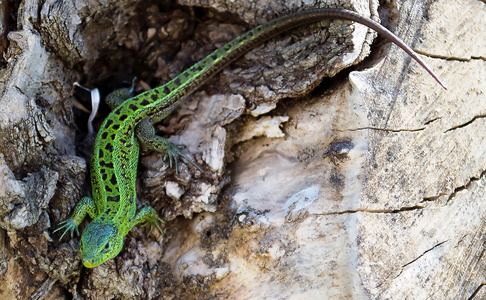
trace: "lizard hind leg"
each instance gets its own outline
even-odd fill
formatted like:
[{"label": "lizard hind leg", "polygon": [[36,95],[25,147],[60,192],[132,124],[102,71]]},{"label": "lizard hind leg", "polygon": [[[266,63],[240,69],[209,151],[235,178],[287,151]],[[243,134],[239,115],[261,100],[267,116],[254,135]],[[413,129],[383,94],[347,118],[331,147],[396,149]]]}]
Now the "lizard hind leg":
[{"label": "lizard hind leg", "polygon": [[138,125],[136,129],[136,133],[137,137],[141,143],[149,149],[165,154],[163,160],[164,158],[164,162],[168,157],[170,168],[173,164],[175,165],[176,173],[178,173],[178,163],[179,157],[183,158],[194,166],[200,171],[203,172],[201,168],[194,162],[182,153],[180,149],[186,146],[177,144],[171,142],[166,139],[156,135],[155,130],[153,126],[149,120],[145,119]]},{"label": "lizard hind leg", "polygon": [[133,77],[132,84],[130,88],[124,88],[118,89],[112,92],[106,96],[105,101],[107,103],[111,110],[112,110],[122,103],[134,96],[135,84],[137,77]]},{"label": "lizard hind leg", "polygon": [[150,224],[150,229],[148,235],[148,236],[151,234],[154,224],[158,229],[163,235],[163,231],[159,224],[159,222],[164,223],[164,222],[158,215],[158,214],[155,209],[149,206],[146,206],[141,209],[136,215],[130,227],[131,228],[136,225],[140,223],[145,223],[143,226]]}]

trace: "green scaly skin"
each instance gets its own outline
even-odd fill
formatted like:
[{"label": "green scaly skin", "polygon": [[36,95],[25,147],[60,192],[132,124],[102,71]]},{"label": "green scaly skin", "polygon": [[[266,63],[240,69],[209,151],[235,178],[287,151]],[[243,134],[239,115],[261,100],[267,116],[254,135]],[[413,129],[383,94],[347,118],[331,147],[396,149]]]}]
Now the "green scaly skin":
[{"label": "green scaly skin", "polygon": [[179,146],[171,143],[161,137],[155,136],[152,124],[161,120],[171,113],[174,107],[201,85],[230,63],[262,42],[280,33],[295,27],[327,19],[343,19],[357,22],[373,29],[399,46],[416,60],[442,85],[438,78],[415,53],[412,49],[381,25],[356,13],[341,9],[314,9],[295,13],[270,21],[251,30],[231,41],[164,85],[131,98],[134,88],[117,90],[107,97],[107,101],[111,106],[115,107],[103,123],[97,135],[91,160],[91,178],[93,199],[85,197],[77,204],[71,217],[64,221],[56,231],[64,229],[63,237],[66,232],[78,231],[78,227],[88,213],[93,220],[82,232],[80,250],[83,263],[87,268],[93,268],[118,255],[122,248],[124,236],[138,223],[147,223],[158,228],[162,232],[158,222],[163,222],[153,207],[145,207],[136,213],[136,174],[139,155],[139,141],[149,148],[166,154],[171,163],[177,164],[179,156],[188,159],[180,153]]}]

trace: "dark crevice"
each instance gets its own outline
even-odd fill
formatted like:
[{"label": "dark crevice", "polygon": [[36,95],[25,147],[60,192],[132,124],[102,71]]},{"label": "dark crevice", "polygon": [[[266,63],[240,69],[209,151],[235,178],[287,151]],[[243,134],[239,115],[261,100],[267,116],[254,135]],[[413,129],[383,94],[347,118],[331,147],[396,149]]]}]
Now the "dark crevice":
[{"label": "dark crevice", "polygon": [[6,53],[7,49],[9,45],[8,33],[17,30],[18,11],[21,1],[19,0],[7,0],[0,2],[0,9],[0,69],[5,68],[7,64]]}]

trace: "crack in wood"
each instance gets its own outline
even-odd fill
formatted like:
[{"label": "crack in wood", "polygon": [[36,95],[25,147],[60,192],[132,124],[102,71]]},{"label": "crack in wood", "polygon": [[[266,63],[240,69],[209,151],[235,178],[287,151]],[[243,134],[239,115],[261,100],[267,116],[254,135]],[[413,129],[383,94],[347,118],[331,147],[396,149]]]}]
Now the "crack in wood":
[{"label": "crack in wood", "polygon": [[449,195],[445,193],[440,193],[440,194],[436,196],[424,197],[420,202],[420,203],[427,202],[432,202],[436,201],[440,198],[444,196],[445,196]]},{"label": "crack in wood", "polygon": [[434,118],[430,120],[425,122],[424,125],[428,125],[438,120],[442,119],[442,117],[437,117],[435,118]]},{"label": "crack in wood", "polygon": [[421,131],[425,130],[425,127],[423,127],[411,129],[401,128],[403,129],[393,129],[374,127],[360,127],[358,128],[352,129],[348,129],[348,131],[368,130],[373,130],[389,132],[414,132]]},{"label": "crack in wood", "polygon": [[478,181],[482,179],[486,174],[486,171],[482,171],[479,177],[472,177],[462,186],[460,186],[454,189],[454,190],[449,197],[446,202],[447,205],[455,196],[456,196],[458,192],[465,190],[467,190],[473,183]]},{"label": "crack in wood", "polygon": [[404,207],[397,209],[393,210],[385,209],[369,209],[363,208],[352,210],[337,211],[335,212],[321,213],[313,214],[316,215],[336,215],[352,213],[364,212],[369,213],[399,213],[403,212],[416,210],[425,208],[423,207],[425,206],[415,205],[417,206],[408,207]]},{"label": "crack in wood", "polygon": [[486,285],[486,282],[484,282],[480,284],[473,293],[468,299],[469,300],[470,300],[474,299],[479,292],[482,288],[482,287]]},{"label": "crack in wood", "polygon": [[428,57],[430,58],[451,61],[468,62],[474,60],[486,60],[486,58],[482,56],[475,56],[471,55],[470,57],[464,57],[450,56],[435,54],[429,53],[425,51],[414,49],[415,52]]},{"label": "crack in wood", "polygon": [[450,128],[445,131],[444,133],[446,133],[450,131],[465,127],[469,125],[478,119],[485,118],[486,116],[485,114],[481,114],[483,115],[478,115],[473,117],[472,119],[467,122],[464,123]]},{"label": "crack in wood", "polygon": [[[446,204],[448,204],[460,191],[467,190],[473,183],[478,181],[482,179],[486,174],[486,169],[484,172],[483,170],[479,176],[480,177],[473,177],[469,178],[467,182],[463,185],[455,188],[449,196],[447,200],[446,199]],[[435,196],[425,197],[419,202],[421,203],[428,202],[432,202],[436,201],[440,198],[449,194],[445,193],[439,193],[439,194]]]},{"label": "crack in wood", "polygon": [[394,278],[398,278],[403,272],[405,267],[406,267],[420,259],[422,257],[429,252],[440,246],[449,240],[445,240],[437,244],[423,252],[423,253],[414,259],[407,263],[401,266],[401,270],[400,273]]}]

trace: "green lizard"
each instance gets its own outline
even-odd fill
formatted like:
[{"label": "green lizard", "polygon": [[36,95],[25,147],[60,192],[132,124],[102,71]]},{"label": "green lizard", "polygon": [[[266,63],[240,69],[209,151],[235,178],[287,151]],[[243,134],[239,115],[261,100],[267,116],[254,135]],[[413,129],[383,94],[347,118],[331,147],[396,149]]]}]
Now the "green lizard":
[{"label": "green lizard", "polygon": [[88,213],[93,219],[82,232],[80,250],[82,261],[85,267],[93,268],[118,255],[122,248],[124,236],[136,225],[140,223],[150,224],[150,234],[154,225],[162,232],[158,222],[163,222],[153,207],[145,207],[136,212],[136,177],[139,154],[139,142],[151,149],[165,154],[164,160],[168,157],[171,166],[175,164],[176,170],[179,157],[187,158],[179,151],[179,145],[174,144],[161,137],[155,135],[152,124],[167,117],[179,103],[226,66],[262,42],[278,34],[295,27],[327,19],[344,19],[360,23],[376,31],[399,46],[420,64],[445,88],[442,82],[415,52],[391,32],[379,24],[354,12],[342,9],[330,9],[314,9],[298,12],[272,20],[243,34],[214,52],[164,85],[133,97],[133,84],[131,89],[121,89],[111,93],[106,100],[113,109],[101,126],[95,141],[91,162],[92,198],[85,197],[80,200],[70,218],[64,221],[56,231],[64,229],[61,239],[69,230],[72,236],[74,230],[79,234],[78,227]]}]

